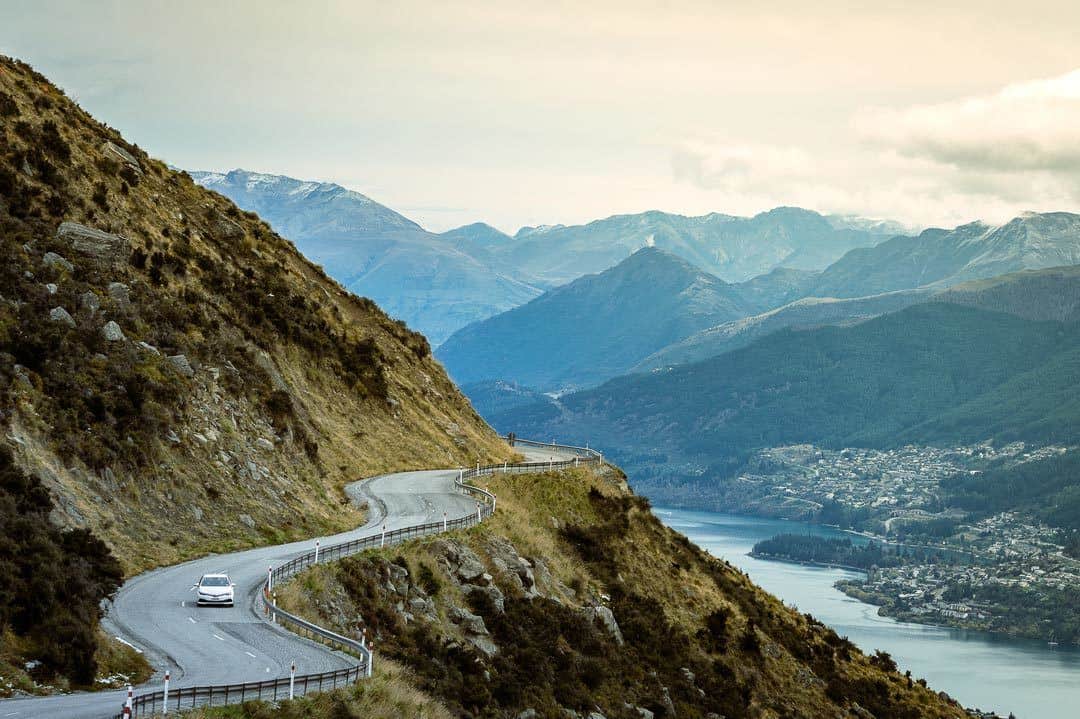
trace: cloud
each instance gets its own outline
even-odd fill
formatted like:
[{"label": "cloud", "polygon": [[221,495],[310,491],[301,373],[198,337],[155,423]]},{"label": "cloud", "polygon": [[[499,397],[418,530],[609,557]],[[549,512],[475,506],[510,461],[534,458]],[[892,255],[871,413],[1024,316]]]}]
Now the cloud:
[{"label": "cloud", "polygon": [[1061,76],[1010,85],[992,94],[969,97],[937,104],[919,105],[901,109],[867,108],[854,115],[853,126],[859,136],[873,145],[894,150],[902,155],[962,169],[995,172],[1046,172],[1080,176],[1080,68]]}]

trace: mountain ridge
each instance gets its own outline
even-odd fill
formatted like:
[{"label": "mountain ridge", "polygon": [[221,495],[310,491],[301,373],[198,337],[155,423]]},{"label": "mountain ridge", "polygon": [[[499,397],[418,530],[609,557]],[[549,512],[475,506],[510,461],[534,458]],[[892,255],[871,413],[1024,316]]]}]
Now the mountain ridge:
[{"label": "mountain ridge", "polygon": [[[460,330],[439,347],[436,354],[460,384],[468,384],[488,380],[503,380],[540,390],[558,390],[594,383],[627,370],[635,357],[720,319],[740,316],[749,310],[728,283],[698,269],[680,257],[656,248],[642,248],[618,265],[595,275],[588,275],[550,291],[527,304]],[[576,350],[551,356],[547,349],[554,335]]]},{"label": "mountain ridge", "polygon": [[357,192],[332,183],[305,182],[288,177],[235,170],[228,173],[195,173],[193,177],[247,209],[256,211],[303,252],[354,293],[370,297],[393,316],[424,333],[435,346],[461,326],[522,304],[542,292],[522,276],[510,272],[504,273],[398,213]]}]

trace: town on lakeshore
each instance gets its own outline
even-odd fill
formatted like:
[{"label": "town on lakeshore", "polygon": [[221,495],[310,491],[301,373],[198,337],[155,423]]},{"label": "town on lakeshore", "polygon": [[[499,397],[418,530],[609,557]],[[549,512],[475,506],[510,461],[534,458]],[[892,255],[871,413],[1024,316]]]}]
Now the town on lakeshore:
[{"label": "town on lakeshore", "polygon": [[909,621],[998,632],[1048,641],[1050,645],[1080,642],[1080,608],[1072,598],[1072,588],[1080,585],[1080,560],[1075,555],[1075,536],[1039,520],[1031,511],[971,511],[951,503],[966,478],[980,476],[988,467],[1013,467],[1064,455],[1070,449],[1059,446],[1033,447],[1018,442],[996,447],[990,443],[950,447],[908,446],[887,450],[852,448],[832,450],[805,444],[758,450],[740,474],[717,485],[696,484],[667,489],[663,501],[668,505],[694,506],[770,517],[815,521],[848,531],[852,542],[782,535],[755,547],[754,556],[859,569],[866,576],[837,582],[837,587],[850,596],[880,606],[881,614]]}]

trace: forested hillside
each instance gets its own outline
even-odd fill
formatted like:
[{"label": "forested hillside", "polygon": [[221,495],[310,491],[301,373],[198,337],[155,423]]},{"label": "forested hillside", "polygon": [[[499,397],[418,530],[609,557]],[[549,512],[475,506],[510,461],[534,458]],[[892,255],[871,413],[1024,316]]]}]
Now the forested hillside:
[{"label": "forested hillside", "polygon": [[563,397],[558,405],[544,404],[505,412],[492,418],[497,428],[602,445],[634,468],[646,453],[653,460],[704,466],[736,464],[754,448],[808,442],[829,446],[893,446],[898,444],[1021,439],[1039,442],[1076,442],[1080,425],[1080,329],[1076,324],[1037,322],[952,304],[934,303],[916,306],[851,327],[827,327],[805,331],[781,330],[748,346],[699,363],[613,380],[598,388]]}]

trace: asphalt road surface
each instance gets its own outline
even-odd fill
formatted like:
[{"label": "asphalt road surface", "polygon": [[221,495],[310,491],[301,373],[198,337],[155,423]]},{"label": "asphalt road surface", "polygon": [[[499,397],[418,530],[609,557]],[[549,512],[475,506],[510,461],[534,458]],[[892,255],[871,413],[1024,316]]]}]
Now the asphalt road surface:
[{"label": "asphalt road surface", "polygon": [[[250,682],[287,676],[294,661],[299,675],[354,666],[352,658],[263,621],[253,606],[268,569],[314,548],[312,540],[206,557],[138,575],[122,585],[102,623],[105,630],[143,651],[156,671],[152,681],[138,688],[135,694],[160,687],[166,667],[171,670],[171,687]],[[348,493],[355,501],[368,501],[371,509],[367,523],[356,530],[320,539],[322,546],[353,540],[380,530],[384,521],[388,530],[441,520],[445,511],[451,520],[475,511],[475,500],[455,490],[456,469],[398,473],[362,480],[346,487]],[[0,700],[0,719],[44,718],[53,719],[104,719],[120,712],[127,690],[111,691]],[[227,572],[236,586],[234,607],[195,607],[193,586],[202,574]],[[553,449],[516,448],[531,462],[568,459]]]}]

